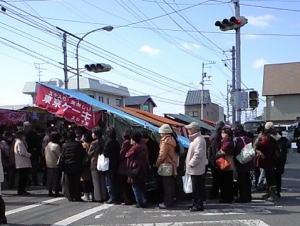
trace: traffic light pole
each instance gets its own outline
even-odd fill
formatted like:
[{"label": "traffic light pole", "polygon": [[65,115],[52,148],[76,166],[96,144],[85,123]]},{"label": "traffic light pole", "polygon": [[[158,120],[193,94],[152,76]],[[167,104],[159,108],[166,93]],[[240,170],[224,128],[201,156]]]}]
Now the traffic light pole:
[{"label": "traffic light pole", "polygon": [[[241,89],[241,43],[240,28],[237,28],[236,31],[236,81],[235,94],[236,106],[237,116],[236,121],[237,123],[241,123],[241,101],[240,97]],[[240,17],[240,7],[239,0],[233,0],[233,2],[235,6],[235,15],[236,17]]]},{"label": "traffic light pole", "polygon": [[233,97],[232,100],[232,125],[235,125],[236,121],[236,105],[235,107],[236,101],[235,103],[236,99],[236,56],[235,46],[232,46],[232,93],[231,93]]},{"label": "traffic light pole", "polygon": [[200,119],[203,120],[204,114],[204,108],[203,110],[204,106],[204,82],[205,74],[204,69],[205,65],[203,61],[202,64],[202,72],[201,87],[202,85],[201,89],[202,87],[201,98],[201,108]]},{"label": "traffic light pole", "polygon": [[67,58],[67,35],[64,31],[63,36],[63,43],[62,43],[64,58],[64,77],[65,89],[68,89],[68,73]]}]

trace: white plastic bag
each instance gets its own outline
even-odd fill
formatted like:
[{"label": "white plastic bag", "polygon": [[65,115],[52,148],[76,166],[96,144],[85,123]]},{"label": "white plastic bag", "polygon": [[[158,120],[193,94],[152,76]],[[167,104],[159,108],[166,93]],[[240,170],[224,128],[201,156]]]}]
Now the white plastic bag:
[{"label": "white plastic bag", "polygon": [[190,193],[194,192],[192,190],[192,184],[191,175],[187,174],[186,173],[183,177],[182,175],[183,185],[183,189],[185,193]]},{"label": "white plastic bag", "polygon": [[107,171],[109,168],[109,158],[105,157],[103,154],[99,154],[97,162],[97,170],[100,171]]}]

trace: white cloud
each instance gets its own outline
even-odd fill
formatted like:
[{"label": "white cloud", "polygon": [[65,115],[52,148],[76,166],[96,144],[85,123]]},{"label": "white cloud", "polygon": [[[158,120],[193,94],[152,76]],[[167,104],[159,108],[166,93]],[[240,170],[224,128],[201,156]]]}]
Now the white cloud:
[{"label": "white cloud", "polygon": [[272,15],[268,14],[260,16],[247,16],[246,18],[248,19],[248,23],[251,25],[258,27],[265,28],[263,27],[268,27],[270,25],[270,21],[274,20],[276,18]]},{"label": "white cloud", "polygon": [[265,64],[269,64],[268,63],[265,59],[259,59],[255,60],[252,64],[252,67],[255,68],[260,68],[264,66]]},{"label": "white cloud", "polygon": [[139,51],[143,52],[149,55],[150,56],[152,56],[160,54],[161,50],[160,52],[160,49],[156,49],[148,45],[144,45],[140,47]]},{"label": "white cloud", "polygon": [[200,45],[193,43],[189,43],[185,42],[181,44],[183,48],[188,49],[186,50],[191,50],[195,49],[200,48]]}]

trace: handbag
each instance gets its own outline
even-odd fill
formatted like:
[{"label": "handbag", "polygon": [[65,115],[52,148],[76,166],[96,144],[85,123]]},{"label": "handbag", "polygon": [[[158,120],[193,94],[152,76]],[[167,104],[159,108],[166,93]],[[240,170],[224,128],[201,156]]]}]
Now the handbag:
[{"label": "handbag", "polygon": [[244,144],[244,146],[240,153],[236,156],[236,159],[242,164],[248,163],[249,162],[254,158],[256,154],[254,149],[252,145],[252,143],[250,143],[246,144],[244,138],[241,138]]},{"label": "handbag", "polygon": [[193,192],[192,185],[191,175],[187,174],[186,173],[183,177],[182,175],[183,187],[184,192],[188,194],[188,193],[192,193]]},{"label": "handbag", "polygon": [[163,163],[159,165],[157,173],[159,174],[157,175],[164,176],[172,176],[173,174],[173,168],[172,164],[168,163]]},{"label": "handbag", "polygon": [[220,170],[225,170],[231,167],[231,164],[229,160],[225,158],[227,157],[223,156],[221,157],[220,157],[216,160],[216,164]]},{"label": "handbag", "polygon": [[98,156],[97,165],[97,170],[100,171],[108,171],[109,167],[109,158],[105,157],[103,154],[99,154]]}]

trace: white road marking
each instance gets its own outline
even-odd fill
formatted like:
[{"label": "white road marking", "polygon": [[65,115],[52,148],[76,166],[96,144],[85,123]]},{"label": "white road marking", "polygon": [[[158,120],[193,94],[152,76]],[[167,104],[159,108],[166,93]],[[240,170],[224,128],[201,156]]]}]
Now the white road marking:
[{"label": "white road marking", "polygon": [[71,224],[75,222],[93,214],[102,210],[108,209],[109,208],[114,205],[108,204],[103,204],[103,205],[92,208],[85,211],[72,216],[65,219],[57,222],[51,225],[54,226],[63,226]]},{"label": "white road marking", "polygon": [[240,226],[270,226],[263,221],[258,219],[251,219],[249,220],[232,220],[212,221],[204,221],[184,222],[174,222],[154,223],[146,223],[128,224],[124,224],[122,225],[133,226],[138,226],[136,225],[143,226],[171,226],[169,225],[175,226],[194,225],[201,225],[205,226],[210,225],[228,225],[235,226],[233,225]]},{"label": "white road marking", "polygon": [[298,181],[299,183],[300,179],[298,178],[289,178],[283,177],[282,180],[291,181]]},{"label": "white road marking", "polygon": [[6,211],[5,214],[6,216],[20,212],[24,211],[37,207],[44,205],[45,205],[58,201],[65,199],[64,197],[59,197],[61,198],[55,198],[40,202],[40,203],[33,204],[25,206],[11,210]]}]

